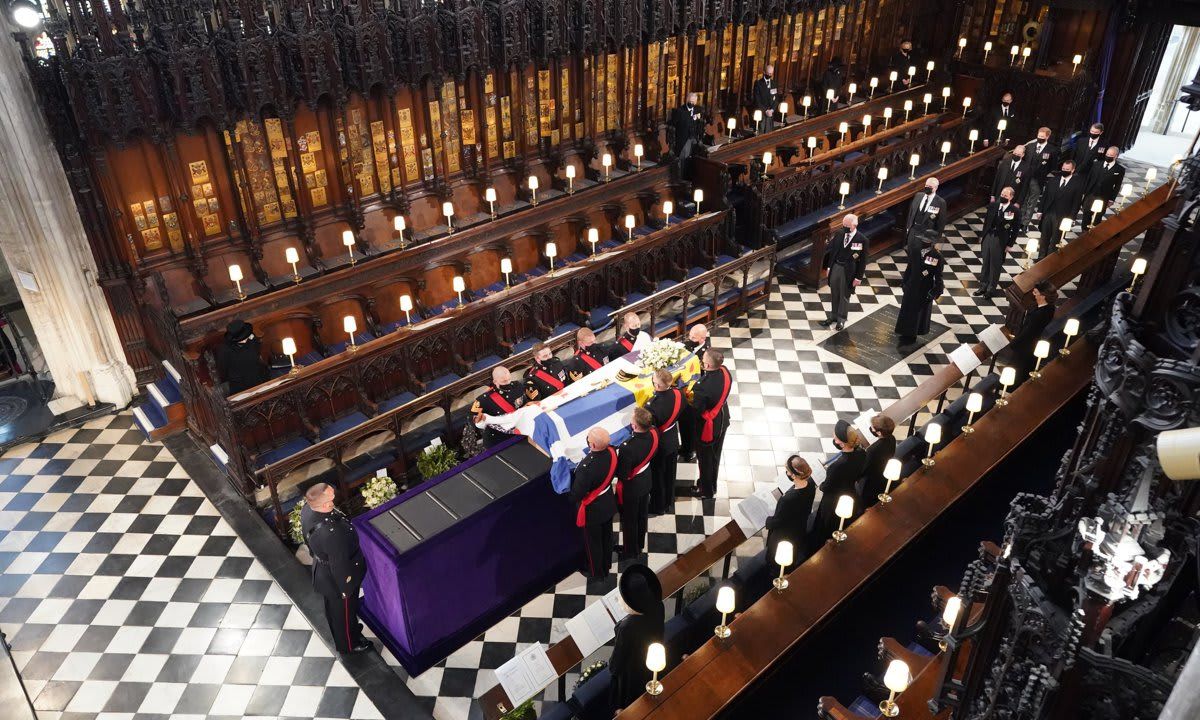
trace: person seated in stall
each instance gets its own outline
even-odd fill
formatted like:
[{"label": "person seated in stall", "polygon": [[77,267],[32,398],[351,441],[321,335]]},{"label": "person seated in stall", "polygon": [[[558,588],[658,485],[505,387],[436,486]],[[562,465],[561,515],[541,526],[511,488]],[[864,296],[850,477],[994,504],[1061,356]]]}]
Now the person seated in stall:
[{"label": "person seated in stall", "polygon": [[651,643],[663,643],[665,611],[660,582],[655,573],[644,564],[632,564],[622,573],[618,584],[620,600],[631,613],[616,625],[613,649],[609,664],[611,678],[609,692],[609,710],[615,715],[645,693],[645,686],[652,676],[646,665],[647,652]]},{"label": "person seated in stall", "polygon": [[554,356],[549,346],[545,343],[539,342],[533,346],[534,361],[524,374],[525,395],[531,401],[541,400],[552,395],[565,387],[570,381],[564,363]]},{"label": "person seated in stall", "polygon": [[[512,413],[525,404],[526,400],[522,383],[512,380],[510,371],[505,366],[498,366],[492,370],[492,382],[488,390],[477,397],[471,409],[476,425],[483,423],[490,417],[498,417]],[[491,448],[512,435],[489,424],[484,427],[483,438],[485,448]]]},{"label": "person seated in stall", "polygon": [[235,319],[228,324],[222,344],[216,349],[215,358],[220,379],[227,383],[227,393],[232,395],[260,384],[269,378],[269,370],[262,358],[261,340],[255,335],[252,325],[240,319]]},{"label": "person seated in stall", "polygon": [[608,351],[605,345],[596,341],[595,333],[590,328],[580,328],[576,334],[576,341],[577,349],[574,356],[567,364],[567,370],[571,381],[577,381],[605,364],[607,360]]},{"label": "person seated in stall", "polygon": [[606,358],[610,361],[642,347],[650,342],[650,336],[641,330],[641,320],[637,312],[627,312],[623,318],[623,330],[609,350]]}]

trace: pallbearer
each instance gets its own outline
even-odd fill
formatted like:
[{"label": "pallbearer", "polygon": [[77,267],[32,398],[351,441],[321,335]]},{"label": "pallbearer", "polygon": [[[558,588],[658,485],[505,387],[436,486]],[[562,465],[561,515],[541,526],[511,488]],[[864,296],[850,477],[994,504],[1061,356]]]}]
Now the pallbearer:
[{"label": "pallbearer", "polygon": [[938,248],[938,242],[935,238],[923,252],[918,263],[909,265],[906,269],[903,278],[903,296],[895,327],[901,344],[908,344],[914,342],[916,336],[927,334],[930,328],[932,304],[944,292],[943,273],[945,262]]},{"label": "pallbearer", "polygon": [[526,371],[524,378],[526,396],[530,400],[540,400],[550,396],[562,389],[570,382],[563,363],[558,358],[554,357],[549,346],[540,342],[533,346],[534,362]]},{"label": "pallbearer", "polygon": [[661,446],[659,434],[649,411],[640,406],[634,408],[632,418],[632,435],[619,446],[616,494],[620,510],[622,543],[620,559],[635,558],[643,552],[646,538],[650,497],[653,486],[650,467]]},{"label": "pallbearer", "polygon": [[[680,445],[679,459],[685,462],[691,462],[695,457],[695,448],[693,443],[696,433],[696,417],[694,409],[689,405],[684,407],[679,417]],[[711,346],[711,342],[707,328],[704,324],[695,324],[688,330],[688,338],[684,343],[685,347],[697,356],[698,360],[703,363],[704,354]]]},{"label": "pallbearer", "polygon": [[658,369],[652,379],[654,394],[645,405],[651,416],[660,436],[660,448],[651,464],[652,484],[649,512],[655,515],[672,512],[674,507],[676,474],[680,442],[679,420],[686,405],[683,391],[677,387],[672,373],[665,369]]},{"label": "pallbearer", "polygon": [[635,312],[627,312],[623,319],[623,330],[608,351],[607,359],[612,360],[633,351],[642,333],[640,316]]},{"label": "pallbearer", "polygon": [[696,491],[698,497],[709,499],[715,497],[718,472],[725,434],[729,423],[728,399],[732,388],[732,375],[723,365],[723,354],[718,350],[710,348],[703,356],[701,379],[693,385],[691,405],[696,412],[697,435],[694,441],[699,465],[699,479]]},{"label": "pallbearer", "polygon": [[605,364],[607,357],[607,349],[603,344],[597,343],[594,332],[587,328],[582,328],[576,332],[577,351],[567,366],[567,370],[572,381],[578,380]]},{"label": "pallbearer", "polygon": [[372,648],[371,643],[362,636],[357,614],[360,587],[367,572],[367,566],[360,548],[356,532],[349,519],[335,506],[335,489],[326,483],[318,483],[308,489],[304,496],[305,505],[301,510],[301,524],[302,534],[313,558],[312,573],[313,588],[323,597],[326,617],[338,652],[343,654],[361,652]]},{"label": "pallbearer", "polygon": [[[477,425],[485,421],[487,417],[495,417],[509,414],[523,406],[526,401],[522,383],[512,380],[510,372],[506,367],[500,366],[493,369],[491,387],[477,398],[471,410]],[[491,448],[511,435],[489,425],[484,428],[483,439],[486,448]]]},{"label": "pallbearer", "polygon": [[591,578],[603,578],[608,576],[612,560],[613,544],[612,520],[618,508],[612,485],[616,479],[618,468],[618,454],[610,445],[610,433],[601,427],[594,427],[586,434],[589,452],[575,469],[568,497],[576,509],[576,525],[582,530],[585,552],[584,572]]}]

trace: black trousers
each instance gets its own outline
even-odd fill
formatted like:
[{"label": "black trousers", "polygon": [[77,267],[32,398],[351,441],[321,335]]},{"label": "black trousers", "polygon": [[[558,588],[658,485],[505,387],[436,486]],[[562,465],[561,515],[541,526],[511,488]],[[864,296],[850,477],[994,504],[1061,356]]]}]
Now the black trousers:
[{"label": "black trousers", "polygon": [[612,562],[613,548],[614,543],[611,518],[606,521],[584,526],[581,530],[583,534],[585,557],[584,573],[589,577],[598,579],[608,577]]},{"label": "black trousers", "polygon": [[648,526],[648,517],[651,492],[635,498],[626,496],[620,510],[622,551],[620,555],[620,559],[634,558],[644,552]]},{"label": "black trousers", "polygon": [[694,408],[688,405],[681,409],[678,421],[681,440],[680,442],[679,455],[687,456],[695,453],[695,438],[698,432],[697,428],[698,416]]},{"label": "black trousers", "polygon": [[677,473],[678,451],[667,454],[660,451],[651,462],[652,484],[649,505],[649,512],[656,514],[664,514],[673,510],[676,494],[675,486]]},{"label": "black trousers", "polygon": [[358,620],[359,586],[354,586],[346,597],[322,595],[324,603],[325,613],[336,648],[341,653],[348,653],[353,646],[362,642],[362,625]]},{"label": "black trousers", "polygon": [[725,433],[724,429],[714,433],[714,439],[712,443],[697,442],[696,453],[699,466],[699,491],[702,496],[711,497],[716,494],[718,472]]}]

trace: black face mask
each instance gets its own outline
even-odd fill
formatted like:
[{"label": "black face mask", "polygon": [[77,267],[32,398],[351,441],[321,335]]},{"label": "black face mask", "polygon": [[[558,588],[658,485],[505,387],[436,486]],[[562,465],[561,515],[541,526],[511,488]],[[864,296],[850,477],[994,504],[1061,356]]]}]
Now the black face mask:
[{"label": "black face mask", "polygon": [[1010,203],[1012,199],[1013,198],[1001,197],[1001,204],[1006,205]]},{"label": "black face mask", "polygon": [[934,191],[932,187],[925,187],[923,192],[927,195],[932,195]]},{"label": "black face mask", "polygon": [[1091,133],[1090,136],[1093,139],[1098,139],[1100,136],[1100,134],[1095,133]]},{"label": "black face mask", "polygon": [[1071,172],[1063,171],[1061,174],[1063,178],[1069,178],[1071,177],[1073,173]]},{"label": "black face mask", "polygon": [[1008,107],[1009,107],[1011,103],[1009,102],[1002,102],[1002,105],[1007,108]]}]

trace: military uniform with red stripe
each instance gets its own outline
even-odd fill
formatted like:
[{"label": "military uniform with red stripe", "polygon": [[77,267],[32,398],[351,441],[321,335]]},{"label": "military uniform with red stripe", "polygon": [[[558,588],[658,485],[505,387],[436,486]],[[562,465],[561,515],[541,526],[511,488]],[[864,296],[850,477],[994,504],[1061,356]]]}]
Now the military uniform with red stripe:
[{"label": "military uniform with red stripe", "polygon": [[726,368],[721,367],[711,371],[704,371],[701,379],[694,384],[692,406],[696,414],[696,434],[694,442],[699,468],[698,495],[711,499],[716,493],[717,475],[726,431],[729,424],[728,396],[732,388],[732,376]]},{"label": "military uniform with red stripe", "polygon": [[640,327],[639,329],[624,333],[618,337],[614,343],[609,347],[606,358],[610,361],[632,352],[638,336],[641,332]]},{"label": "military uniform with red stripe", "polygon": [[[689,462],[695,454],[694,439],[697,433],[696,414],[693,408],[686,405],[679,416],[681,446],[678,455],[683,458],[685,462]],[[703,362],[704,353],[711,347],[711,339],[707,338],[701,343],[697,343],[689,339],[683,343],[688,350],[696,355],[698,361]]]},{"label": "military uniform with red stripe", "polygon": [[301,512],[302,534],[314,560],[311,568],[313,588],[323,597],[326,616],[337,650],[341,653],[348,653],[362,647],[366,642],[361,633],[362,627],[358,619],[359,590],[367,571],[366,561],[361,551],[356,532],[348,518],[338,510],[329,513],[315,512],[306,503]]},{"label": "military uniform with red stripe", "polygon": [[[480,413],[487,416],[502,416],[513,412],[524,405],[526,401],[522,383],[514,381],[502,386],[491,385],[488,390],[476,398],[476,404]],[[484,429],[483,436],[484,446],[489,448],[512,436],[510,434],[489,426]]]},{"label": "military uniform with red stripe", "polygon": [[557,358],[551,358],[544,363],[535,363],[525,372],[524,381],[526,396],[531,400],[539,400],[547,398],[565,387],[570,381],[564,364]]},{"label": "military uniform with red stripe", "polygon": [[687,406],[682,390],[677,387],[671,387],[652,396],[645,406],[652,416],[660,438],[660,448],[651,464],[652,482],[649,510],[651,514],[663,514],[672,510],[675,500],[675,485],[680,443],[679,422]]},{"label": "military uniform with red stripe", "polygon": [[567,369],[573,379],[577,379],[588,374],[604,365],[607,360],[607,351],[605,346],[600,343],[594,343],[586,347],[579,348],[572,359],[567,364]]},{"label": "military uniform with red stripe", "polygon": [[622,540],[621,559],[635,558],[643,551],[647,532],[650,497],[653,484],[650,466],[661,446],[658,430],[652,426],[647,432],[634,431],[618,449],[617,498],[620,511]]},{"label": "military uniform with red stripe", "polygon": [[586,573],[593,578],[603,578],[608,576],[612,560],[613,544],[612,520],[617,511],[617,503],[613,486],[617,476],[618,460],[616,451],[610,446],[602,450],[591,452],[581,460],[574,472],[568,498],[576,506],[576,524],[584,535]]}]

